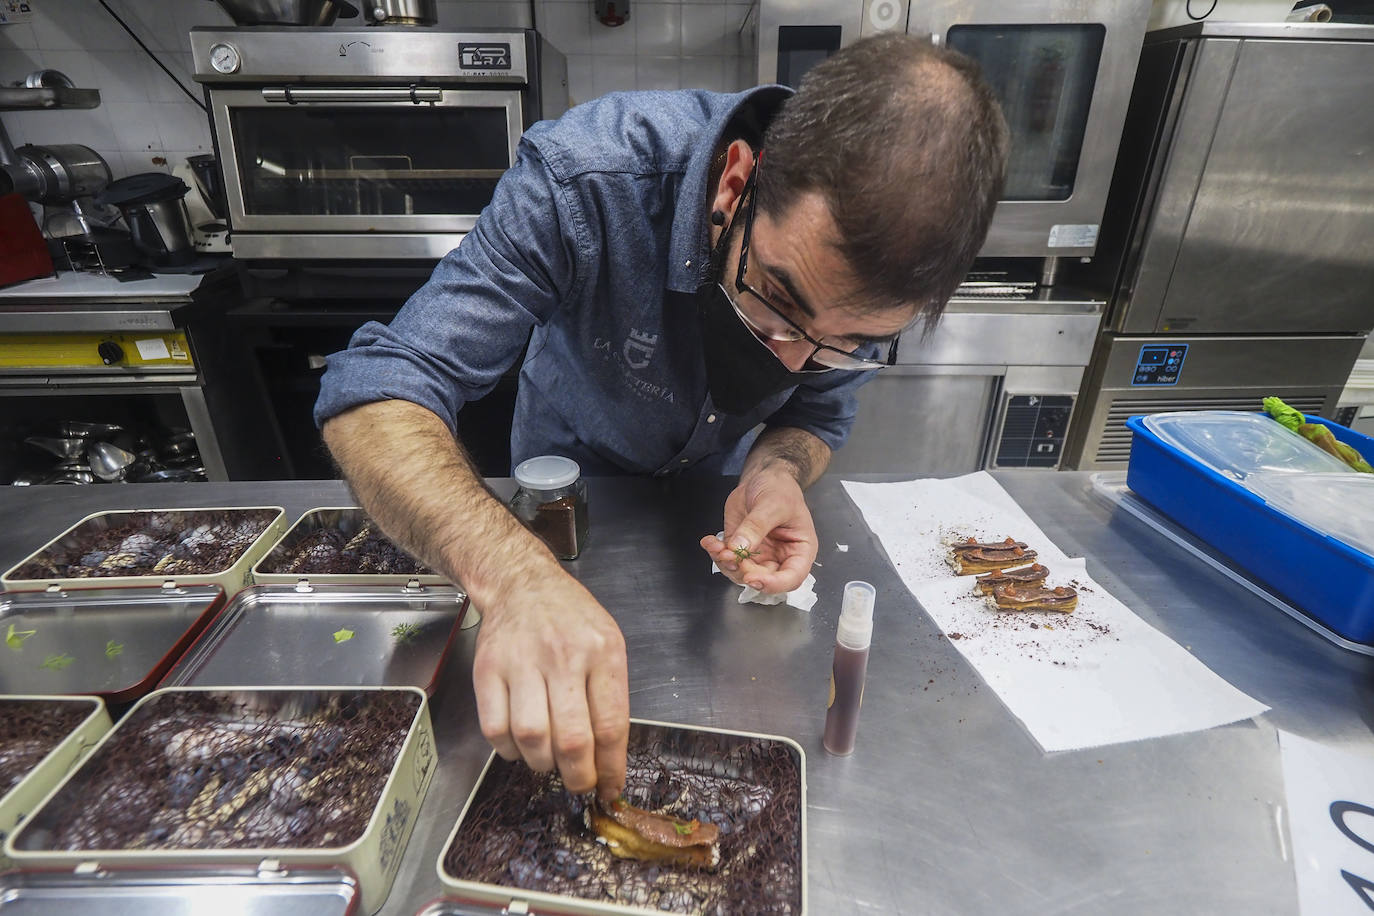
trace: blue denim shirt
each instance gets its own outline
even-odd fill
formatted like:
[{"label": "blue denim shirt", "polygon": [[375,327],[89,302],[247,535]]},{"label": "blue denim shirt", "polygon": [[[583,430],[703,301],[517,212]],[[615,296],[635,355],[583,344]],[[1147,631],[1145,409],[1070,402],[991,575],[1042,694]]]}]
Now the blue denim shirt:
[{"label": "blue denim shirt", "polygon": [[747,416],[730,416],[714,408],[707,391],[699,318],[692,294],[708,279],[708,170],[718,141],[731,117],[746,103],[776,101],[782,89],[767,87],[736,94],[695,91],[616,93],[573,108],[557,121],[536,123],[520,140],[516,159],[471,231],[387,326],[372,321],[355,332],[346,351],[330,355],[314,417],[318,424],[352,406],[387,399],[407,400],[431,410],[453,430],[462,405],[488,394],[530,341],[520,375],[511,444],[513,463],[541,453],[574,457],[586,474],[667,474],[688,470],[737,474],[760,423],[808,430],[834,449],[844,444],[856,413],[855,389],[874,373],[833,371],[769,398]]}]

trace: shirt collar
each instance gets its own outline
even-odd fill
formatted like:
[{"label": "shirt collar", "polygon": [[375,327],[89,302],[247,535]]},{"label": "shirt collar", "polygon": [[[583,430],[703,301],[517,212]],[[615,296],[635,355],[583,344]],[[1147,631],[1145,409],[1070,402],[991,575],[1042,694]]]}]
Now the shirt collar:
[{"label": "shirt collar", "polygon": [[711,126],[711,141],[700,145],[689,159],[684,179],[677,196],[670,242],[670,261],[667,279],[668,289],[693,294],[708,278],[710,243],[706,204],[708,197],[707,183],[711,162],[730,122],[746,108],[753,108],[760,125],[766,125],[792,90],[785,86],[769,85],[722,97],[725,104],[718,112]]}]

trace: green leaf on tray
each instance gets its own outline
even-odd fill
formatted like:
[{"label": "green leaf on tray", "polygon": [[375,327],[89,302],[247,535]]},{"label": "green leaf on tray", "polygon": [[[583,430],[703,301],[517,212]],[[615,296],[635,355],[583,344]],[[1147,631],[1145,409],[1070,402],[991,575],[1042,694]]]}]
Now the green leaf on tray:
[{"label": "green leaf on tray", "polygon": [[105,654],[107,658],[111,659],[123,653],[124,648],[124,644],[109,640],[105,648]]},{"label": "green leaf on tray", "polygon": [[51,670],[61,670],[67,668],[75,660],[74,657],[64,654],[48,655],[40,667]]},{"label": "green leaf on tray", "polygon": [[332,634],[335,642],[340,643],[345,642],[352,639],[355,635],[354,631],[346,628],[342,628]]},{"label": "green leaf on tray", "polygon": [[22,651],[25,640],[36,634],[36,630],[16,630],[15,624],[9,624],[7,634],[5,638],[6,643],[9,648],[16,651]]}]

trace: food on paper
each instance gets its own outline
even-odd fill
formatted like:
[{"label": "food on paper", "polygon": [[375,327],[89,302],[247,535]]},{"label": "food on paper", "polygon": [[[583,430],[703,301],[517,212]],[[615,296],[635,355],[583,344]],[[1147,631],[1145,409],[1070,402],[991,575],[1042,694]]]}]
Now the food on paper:
[{"label": "food on paper", "polygon": [[1029,586],[1003,585],[995,588],[992,595],[986,598],[987,604],[999,611],[1051,611],[1063,613],[1070,613],[1077,607],[1078,597],[1075,589],[1065,586],[1056,587],[1052,589],[1041,586]]},{"label": "food on paper", "polygon": [[1049,571],[1044,565],[1034,564],[1027,567],[1003,570],[980,575],[975,579],[975,590],[982,594],[991,595],[997,586],[1008,585],[1027,587],[1043,585]]}]

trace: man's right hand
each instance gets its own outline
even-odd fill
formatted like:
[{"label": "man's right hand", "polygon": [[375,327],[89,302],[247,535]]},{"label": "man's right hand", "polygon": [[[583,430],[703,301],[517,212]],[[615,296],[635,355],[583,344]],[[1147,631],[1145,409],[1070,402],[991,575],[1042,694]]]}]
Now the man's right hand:
[{"label": "man's right hand", "polygon": [[604,800],[619,797],[625,782],[629,708],[626,654],[623,636],[612,617],[583,586],[560,568],[547,569],[536,578],[527,578],[516,593],[497,603],[481,604],[483,618],[476,645],[473,678],[482,733],[502,757],[511,760],[523,758],[531,768],[544,773],[556,767],[569,791],[578,794],[595,788]]},{"label": "man's right hand", "polygon": [[524,760],[541,772],[557,767],[571,792],[597,790],[605,797],[616,797],[624,787],[629,720],[626,655],[623,637],[611,616],[558,562],[549,550],[491,494],[443,422],[425,407],[393,399],[360,405],[329,419],[322,428],[324,438],[361,505],[393,541],[464,586],[484,617],[477,641],[473,675],[481,729],[502,757]]}]

